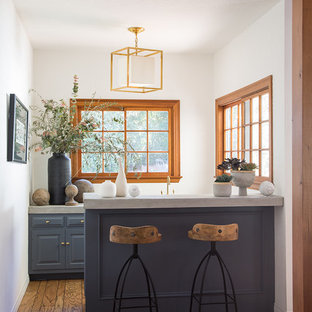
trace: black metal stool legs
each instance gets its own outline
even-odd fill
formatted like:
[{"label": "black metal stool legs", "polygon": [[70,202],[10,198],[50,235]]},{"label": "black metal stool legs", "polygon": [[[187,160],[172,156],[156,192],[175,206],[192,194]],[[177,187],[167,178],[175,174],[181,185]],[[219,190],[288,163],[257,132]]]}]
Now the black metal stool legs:
[{"label": "black metal stool legs", "polygon": [[202,301],[204,290],[204,286],[205,278],[207,271],[208,266],[212,255],[211,251],[210,254],[209,254],[205,265],[203,274],[201,284],[199,296],[199,311],[201,311]]},{"label": "black metal stool legs", "polygon": [[[210,261],[211,255],[211,251],[209,251],[203,258],[200,263],[196,270],[196,272],[193,281],[191,293],[190,311],[190,312],[192,311],[193,303],[193,299],[196,299],[194,292],[197,278],[199,272],[201,267],[205,261],[206,260],[207,260],[206,264],[205,269],[207,269],[209,261]],[[203,287],[203,282],[205,274],[203,275],[201,291],[202,293]]]},{"label": "black metal stool legs", "polygon": [[[124,264],[119,274],[116,285],[114,297],[113,310],[114,311],[116,310],[117,298],[118,291],[121,278],[126,267],[128,265],[125,276],[127,274],[129,267],[133,259],[133,256],[132,256],[127,259],[127,260]],[[125,278],[124,279],[125,281]],[[120,310],[120,307],[119,308]]]},{"label": "black metal stool legs", "polygon": [[[132,257],[128,263],[128,265],[126,269],[125,274],[123,279],[120,293],[120,298],[119,300],[118,311],[122,310],[121,309],[121,305],[123,297],[123,293],[126,280],[126,278],[128,274],[129,269],[134,258]],[[118,291],[118,289],[116,286],[116,290]]]},{"label": "black metal stool legs", "polygon": [[[154,307],[156,312],[158,312],[158,306],[156,294],[154,286],[151,277],[142,260],[138,254],[138,245],[134,243],[133,248],[133,253],[127,260],[124,264],[119,274],[116,285],[114,299],[113,308],[113,312],[119,312],[123,309],[134,309],[149,308],[149,312],[152,312]],[[148,293],[147,297],[123,297],[124,289],[128,273],[132,263],[136,258],[141,265],[143,269],[146,281]],[[149,305],[123,306],[122,301],[128,299],[148,299]],[[120,286],[121,283],[121,288]]]},{"label": "black metal stool legs", "polygon": [[237,309],[237,303],[235,290],[234,286],[233,281],[230,274],[228,269],[223,260],[219,254],[218,252],[217,255],[219,255],[219,258],[221,262],[227,273],[231,286],[233,298],[230,299],[232,299],[234,303],[235,311],[235,312],[239,311]]},{"label": "black metal stool legs", "polygon": [[[211,241],[211,249],[203,258],[200,262],[196,270],[193,281],[191,293],[190,303],[190,307],[189,311],[192,312],[193,308],[193,301],[196,300],[198,304],[198,311],[201,312],[202,310],[202,306],[204,305],[225,304],[225,311],[228,312],[229,310],[229,304],[233,304],[236,312],[238,311],[234,286],[230,273],[220,255],[216,249],[216,243]],[[207,273],[207,269],[212,256],[216,257],[220,267],[222,275],[223,285],[223,293],[221,293],[224,297],[224,302],[203,302],[203,297],[209,295],[215,295],[212,293],[204,293],[204,284]],[[195,288],[199,273],[204,264],[203,274],[202,275],[199,293],[195,294]],[[226,274],[231,284],[232,295],[228,294],[227,289]]]},{"label": "black metal stool legs", "polygon": [[225,277],[224,270],[222,263],[220,259],[221,258],[217,252],[218,251],[215,251],[215,255],[216,255],[221,269],[223,281],[224,294],[225,302],[226,312],[228,312],[228,296],[227,292],[226,281]]},{"label": "black metal stool legs", "polygon": [[[152,312],[152,308],[153,304],[155,304],[154,305],[156,312],[158,312],[158,305],[157,298],[154,285],[152,281],[151,277],[139,255],[138,258],[144,270],[146,278],[146,280],[148,287],[148,294],[149,298],[150,310]],[[154,302],[152,303],[152,298],[150,293],[150,289],[152,289]]]}]

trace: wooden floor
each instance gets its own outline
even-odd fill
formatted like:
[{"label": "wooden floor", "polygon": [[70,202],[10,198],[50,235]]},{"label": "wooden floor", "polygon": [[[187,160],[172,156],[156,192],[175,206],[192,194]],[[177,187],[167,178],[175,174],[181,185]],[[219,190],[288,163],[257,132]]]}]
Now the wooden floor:
[{"label": "wooden floor", "polygon": [[84,280],[50,280],[48,281],[31,281],[29,284],[20,306],[18,312],[85,312]]}]

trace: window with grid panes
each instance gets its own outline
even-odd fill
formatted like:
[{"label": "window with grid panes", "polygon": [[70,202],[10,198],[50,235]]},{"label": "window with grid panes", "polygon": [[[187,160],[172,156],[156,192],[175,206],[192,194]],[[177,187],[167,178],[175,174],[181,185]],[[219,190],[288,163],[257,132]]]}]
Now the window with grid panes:
[{"label": "window with grid panes", "polygon": [[[148,101],[122,100],[117,100],[116,108],[113,107],[108,110],[91,112],[95,121],[99,124],[99,128],[94,130],[93,136],[99,136],[103,139],[104,149],[105,151],[105,136],[115,137],[119,139],[120,145],[116,151],[105,152],[101,154],[97,154],[87,150],[78,151],[72,155],[73,173],[77,172],[73,179],[83,178],[100,182],[106,179],[112,179],[116,178],[118,170],[118,165],[116,159],[112,154],[115,153],[121,158],[129,181],[142,182],[164,182],[169,175],[174,182],[178,182],[180,178],[179,129],[179,101],[160,101],[152,100]],[[78,108],[77,112],[78,121],[85,112],[83,103],[87,100],[78,100]],[[129,143],[125,151],[122,141]],[[113,120],[119,120],[122,122],[117,123]],[[120,153],[121,150],[125,152]]]},{"label": "window with grid panes", "polygon": [[217,164],[226,158],[235,158],[244,159],[248,162],[256,163],[258,167],[256,170],[256,185],[265,180],[272,180],[272,144],[271,139],[272,135],[271,120],[271,82],[271,76],[258,82],[253,85],[246,87],[246,91],[249,95],[244,94],[244,88],[237,91],[231,94],[216,100],[216,106],[217,126],[216,130],[217,136]]}]

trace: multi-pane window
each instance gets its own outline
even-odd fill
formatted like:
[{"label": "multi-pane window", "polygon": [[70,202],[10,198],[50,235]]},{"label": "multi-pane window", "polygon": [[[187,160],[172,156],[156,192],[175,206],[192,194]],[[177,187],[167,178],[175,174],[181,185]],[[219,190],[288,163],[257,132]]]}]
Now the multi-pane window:
[{"label": "multi-pane window", "polygon": [[[216,101],[217,133],[216,140],[217,138],[217,162],[221,162],[224,158],[234,158],[245,159],[246,161],[255,163],[258,167],[256,171],[256,184],[264,180],[272,180],[272,144],[271,139],[272,135],[271,118],[271,76],[254,84],[247,87],[239,90]],[[248,95],[243,93],[248,91]]]},{"label": "multi-pane window", "polygon": [[[154,110],[125,110],[123,111],[103,111],[91,112],[100,127],[94,131],[93,135],[103,137],[103,144],[106,144],[105,139],[107,136],[118,137],[117,143],[123,141],[128,142],[124,149],[122,145],[117,149],[126,152],[118,155],[123,158],[127,172],[162,172],[168,174],[169,166],[169,110],[164,110],[160,111]],[[86,150],[81,153],[81,157],[82,173],[96,172],[98,167],[100,173],[114,173],[118,172],[118,165],[115,158],[110,154],[119,153],[116,151],[105,152],[105,146],[103,155],[94,155]],[[113,121],[117,119],[119,123]],[[85,112],[81,111],[82,116]]]},{"label": "multi-pane window", "polygon": [[224,108],[225,119],[224,136],[225,145],[224,148],[224,158],[234,158],[244,159],[248,162],[254,162],[258,167],[256,174],[257,176],[268,177],[270,176],[270,152],[269,148],[270,144],[269,118],[270,114],[269,97],[269,93],[266,93],[254,96],[244,100],[244,101],[229,105]]},{"label": "multi-pane window", "polygon": [[[103,153],[94,153],[86,148],[71,157],[76,159],[76,170],[78,169],[78,177],[91,179],[94,178],[99,182],[107,178],[112,178],[116,177],[118,170],[117,158],[121,157],[128,179],[136,179],[136,182],[162,182],[168,175],[176,181],[180,179],[179,172],[179,101],[146,101],[145,105],[139,102],[132,100],[118,100],[115,111],[113,108],[91,112],[95,122],[100,126],[91,135],[101,137],[103,144]],[[117,138],[117,145],[115,149],[108,148],[104,145],[110,140],[105,140],[108,136]],[[84,111],[84,105],[79,105],[78,99],[78,119],[89,112]],[[141,179],[137,181],[138,172]],[[126,145],[122,144],[127,141]]]},{"label": "multi-pane window", "polygon": [[224,109],[224,117],[225,121],[224,126],[224,140],[225,144],[224,149],[224,158],[240,158],[242,154],[242,139],[241,134],[242,130],[241,111],[241,104],[230,105]]}]

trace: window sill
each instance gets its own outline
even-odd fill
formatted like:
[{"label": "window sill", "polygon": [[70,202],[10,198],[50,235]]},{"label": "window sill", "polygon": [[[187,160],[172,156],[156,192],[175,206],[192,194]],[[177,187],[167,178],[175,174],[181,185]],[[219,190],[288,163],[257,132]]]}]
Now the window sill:
[{"label": "window sill", "polygon": [[[166,183],[167,181],[167,177],[139,177],[129,176],[131,177],[127,177],[127,182],[130,183]],[[99,176],[95,178],[94,176],[82,176],[78,177],[72,177],[72,181],[73,183],[78,180],[81,179],[89,180],[91,182],[97,184],[102,183],[107,180],[112,180],[110,181],[115,182],[116,178],[116,176],[99,177]],[[183,176],[170,176],[170,182],[173,183],[179,183],[179,182],[182,177]]]}]

